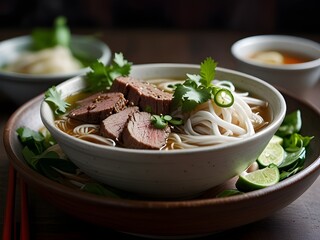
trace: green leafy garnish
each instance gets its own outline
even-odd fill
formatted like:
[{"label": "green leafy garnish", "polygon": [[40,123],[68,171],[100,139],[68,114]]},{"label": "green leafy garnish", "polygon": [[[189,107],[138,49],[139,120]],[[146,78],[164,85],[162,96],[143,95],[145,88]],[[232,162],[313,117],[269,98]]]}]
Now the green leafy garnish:
[{"label": "green leafy garnish", "polygon": [[296,132],[284,138],[284,141],[283,145],[286,150],[287,151],[292,152],[299,151],[302,147],[306,147],[309,144],[313,137],[307,136],[303,136]]},{"label": "green leafy garnish", "polygon": [[26,127],[21,127],[16,130],[19,140],[33,152],[37,155],[38,154],[42,153],[45,149],[54,144],[55,144],[55,142],[52,138],[46,137],[41,133]]},{"label": "green leafy garnish", "polygon": [[200,83],[205,87],[211,87],[212,85],[212,80],[214,79],[215,75],[215,69],[217,65],[217,62],[213,62],[215,61],[211,58],[206,58],[202,64],[201,62],[200,74],[201,78],[200,79]]},{"label": "green leafy garnish", "polygon": [[211,94],[208,90],[208,89],[201,86],[198,86],[195,81],[190,80],[186,80],[183,84],[179,84],[177,85],[173,96],[174,96],[172,104],[174,109],[178,108],[180,105],[183,112],[189,112],[193,110],[196,106],[207,101],[207,100],[211,98]]},{"label": "green leafy garnish", "polygon": [[62,100],[61,92],[58,91],[54,85],[53,87],[49,88],[45,93],[45,100],[50,106],[53,110],[56,115],[64,114],[69,106],[71,105],[68,103],[63,99]]},{"label": "green leafy garnish", "polygon": [[163,129],[167,127],[168,123],[169,123],[174,126],[177,126],[183,124],[183,123],[182,119],[174,118],[172,116],[168,115],[152,115],[151,117],[151,121],[154,127],[158,129]]},{"label": "green leafy garnish", "polygon": [[[59,147],[55,148],[57,145],[49,133],[46,135],[39,131],[39,132],[33,130],[27,127],[21,127],[16,130],[19,140],[23,147],[22,154],[26,162],[31,168],[39,173],[44,176],[56,182],[64,184],[66,181],[65,176],[61,172],[69,174],[77,175],[78,167],[69,160],[61,151]],[[111,188],[109,189],[101,184],[93,182],[83,184],[81,188],[82,191],[84,191],[99,195],[112,197],[119,198],[119,195]],[[62,153],[63,158],[60,157]]]},{"label": "green leafy garnish", "polygon": [[67,22],[65,17],[60,16],[55,19],[53,28],[51,29],[39,28],[33,30],[32,32],[33,46],[34,50],[39,50],[47,48],[50,48],[58,45],[66,47],[69,47],[70,43],[71,35],[70,31],[66,24],[66,22]]},{"label": "green leafy garnish", "polygon": [[[214,79],[215,75],[215,70],[217,63],[211,58],[207,58],[200,64],[200,75],[187,74],[187,80],[182,84],[177,84],[174,91],[172,107],[175,109],[181,107],[181,112],[188,112],[192,111],[195,107],[209,100],[209,99],[213,99],[218,106],[223,107],[229,107],[233,104],[234,100],[232,93],[227,89],[222,89],[217,87],[212,84],[212,80]],[[218,95],[215,97],[216,93]]]},{"label": "green leafy garnish", "polygon": [[302,124],[301,114],[300,110],[296,110],[296,111],[286,115],[283,121],[283,122],[279,128],[276,133],[277,136],[284,137],[288,135],[290,135],[294,133],[298,133],[300,131]]},{"label": "green leafy garnish", "polygon": [[115,55],[112,64],[108,65],[105,66],[104,64],[97,60],[93,63],[90,67],[92,71],[88,72],[86,75],[86,77],[88,88],[87,90],[93,92],[102,91],[106,90],[110,88],[112,84],[114,79],[120,76],[128,76],[131,70],[131,67],[132,63],[127,61],[124,57],[122,53],[115,53]]},{"label": "green leafy garnish", "polygon": [[286,152],[285,157],[283,161],[279,166],[280,172],[280,180],[282,180],[297,173],[298,172],[303,169],[304,164],[306,156],[306,149],[310,142],[313,138],[313,136],[301,136],[300,132],[302,125],[302,121],[301,114],[300,110],[296,110],[287,115],[276,133],[276,135],[283,138],[283,142],[282,145]]}]

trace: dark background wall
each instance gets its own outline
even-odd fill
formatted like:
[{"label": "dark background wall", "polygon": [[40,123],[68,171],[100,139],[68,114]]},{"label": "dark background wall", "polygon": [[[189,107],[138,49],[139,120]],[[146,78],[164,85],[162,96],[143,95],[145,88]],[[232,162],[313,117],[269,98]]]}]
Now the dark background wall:
[{"label": "dark background wall", "polygon": [[241,31],[246,31],[282,33],[320,33],[320,0],[166,0],[62,0],[0,0],[0,28],[31,28],[37,26],[50,26],[54,18],[59,15],[63,15],[67,17],[69,26],[73,27],[86,28],[96,27],[97,28],[150,28],[193,29],[225,29]]}]

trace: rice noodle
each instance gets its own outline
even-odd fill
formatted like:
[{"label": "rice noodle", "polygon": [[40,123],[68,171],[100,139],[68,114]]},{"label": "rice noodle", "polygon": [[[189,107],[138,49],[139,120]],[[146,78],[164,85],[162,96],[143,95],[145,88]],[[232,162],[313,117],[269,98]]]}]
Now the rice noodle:
[{"label": "rice noodle", "polygon": [[258,109],[267,106],[267,102],[249,96],[248,92],[242,93],[237,93],[233,84],[229,81],[222,81],[214,80],[213,85],[226,88],[232,92],[234,96],[234,104],[230,107],[226,108],[222,108],[216,105],[214,101],[210,100],[203,104],[197,107],[197,109],[191,113],[186,120],[184,125],[179,133],[171,133],[168,142],[175,142],[168,148],[189,148],[197,146],[205,146],[227,142],[235,141],[255,134],[257,130],[268,123],[259,115]]},{"label": "rice noodle", "polygon": [[67,73],[74,72],[80,70],[82,66],[81,62],[74,57],[70,49],[62,46],[55,46],[55,47],[43,49],[35,52],[27,52],[23,53],[13,62],[9,64],[5,67],[5,70],[8,71],[20,73],[35,74],[40,74],[63,73]]}]

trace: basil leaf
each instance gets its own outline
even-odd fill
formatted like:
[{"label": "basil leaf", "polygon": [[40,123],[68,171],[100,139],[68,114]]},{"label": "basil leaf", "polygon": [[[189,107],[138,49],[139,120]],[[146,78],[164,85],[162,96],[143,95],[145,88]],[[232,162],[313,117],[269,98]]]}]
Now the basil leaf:
[{"label": "basil leaf", "polygon": [[300,130],[302,125],[301,114],[300,110],[298,110],[286,115],[283,122],[275,134],[281,137],[286,137],[284,136],[290,135],[294,133],[298,133]]}]

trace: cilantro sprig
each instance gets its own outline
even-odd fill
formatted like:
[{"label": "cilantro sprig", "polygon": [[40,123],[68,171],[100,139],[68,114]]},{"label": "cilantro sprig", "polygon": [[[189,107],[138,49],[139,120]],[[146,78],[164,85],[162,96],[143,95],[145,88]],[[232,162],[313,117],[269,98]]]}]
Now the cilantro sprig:
[{"label": "cilantro sprig", "polygon": [[120,76],[128,76],[131,70],[132,63],[127,61],[124,57],[122,53],[115,53],[115,55],[113,61],[110,65],[104,65],[104,64],[97,60],[90,66],[91,70],[91,71],[87,73],[86,77],[88,88],[87,90],[92,92],[97,91],[102,91],[106,90],[110,88],[112,84],[114,79]]},{"label": "cilantro sprig", "polygon": [[181,119],[171,117],[173,116],[167,115],[152,115],[151,118],[151,122],[155,128],[159,129],[163,129],[166,128],[169,123],[174,126],[178,126],[183,124],[183,120]]},{"label": "cilantro sprig", "polygon": [[55,19],[53,28],[51,29],[41,28],[37,28],[33,30],[31,36],[32,34],[33,46],[34,50],[39,50],[47,48],[50,48],[58,45],[66,47],[69,47],[71,38],[71,35],[70,30],[67,25],[67,21],[65,17],[61,16],[60,16]]},{"label": "cilantro sprig", "polygon": [[61,95],[61,92],[58,91],[55,86],[50,87],[45,93],[45,100],[50,106],[56,115],[64,114],[69,106],[71,105],[63,99]]},{"label": "cilantro sprig", "polygon": [[173,96],[173,101],[172,105],[173,109],[181,107],[181,112],[188,112],[192,111],[195,107],[209,100],[209,99],[213,99],[218,106],[223,107],[229,107],[233,104],[234,100],[232,93],[227,89],[217,87],[212,84],[212,80],[214,79],[215,75],[215,71],[217,64],[212,58],[208,57],[201,63],[200,68],[200,75],[187,74],[187,78],[188,77],[184,83],[176,85],[176,87]]}]

